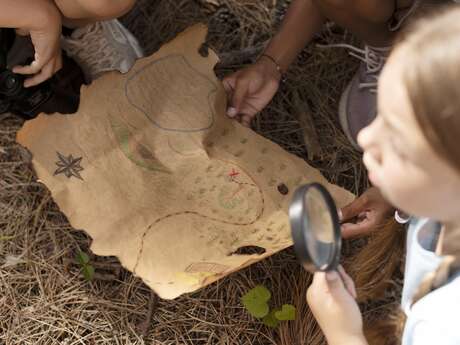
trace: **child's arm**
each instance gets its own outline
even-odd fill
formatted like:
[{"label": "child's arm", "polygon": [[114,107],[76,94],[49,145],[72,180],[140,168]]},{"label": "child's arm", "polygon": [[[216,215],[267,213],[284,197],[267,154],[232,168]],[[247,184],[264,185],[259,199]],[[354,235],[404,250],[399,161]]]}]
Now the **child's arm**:
[{"label": "child's arm", "polygon": [[62,67],[61,53],[60,49],[61,15],[53,1],[49,0],[0,0],[0,27],[11,28],[15,28],[21,34],[30,34],[35,50],[35,60],[28,66],[18,66],[14,67],[13,72],[21,74],[32,74],[35,75],[25,81],[24,86],[29,87],[38,84],[52,76],[57,71]]},{"label": "child's arm", "polygon": [[356,296],[356,291],[352,280],[341,267],[339,268],[340,273],[333,271],[325,273],[321,272],[315,273],[312,285],[309,288],[307,294],[307,300],[310,307],[329,344],[327,345],[368,345],[363,333],[363,326],[362,317],[358,306],[355,300]]},{"label": "child's arm", "polygon": [[278,64],[282,72],[285,72],[297,55],[311,39],[320,28],[325,20],[312,0],[294,0],[289,9],[279,31],[273,38],[268,45],[264,53],[272,58],[261,57],[256,63],[225,78],[224,85],[229,95],[230,102],[228,112],[229,117],[241,116],[242,123],[248,126],[252,117],[266,106],[277,91],[281,77],[276,65]]},{"label": "child's arm", "polygon": [[313,0],[294,0],[290,6],[283,21],[279,31],[271,40],[265,51],[266,54],[274,58],[278,63],[283,71],[286,71],[295,58],[305,46],[321,28],[325,20]]}]

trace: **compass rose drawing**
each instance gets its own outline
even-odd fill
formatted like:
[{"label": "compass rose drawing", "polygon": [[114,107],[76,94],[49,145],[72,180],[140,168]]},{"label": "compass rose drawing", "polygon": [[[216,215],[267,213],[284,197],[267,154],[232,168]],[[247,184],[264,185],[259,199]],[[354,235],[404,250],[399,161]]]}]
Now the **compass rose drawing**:
[{"label": "compass rose drawing", "polygon": [[83,157],[74,158],[71,153],[69,156],[65,156],[59,152],[56,152],[59,160],[55,163],[57,167],[56,171],[54,172],[54,176],[62,174],[66,176],[69,180],[72,176],[81,180],[84,180],[79,173],[85,169],[80,165]]}]

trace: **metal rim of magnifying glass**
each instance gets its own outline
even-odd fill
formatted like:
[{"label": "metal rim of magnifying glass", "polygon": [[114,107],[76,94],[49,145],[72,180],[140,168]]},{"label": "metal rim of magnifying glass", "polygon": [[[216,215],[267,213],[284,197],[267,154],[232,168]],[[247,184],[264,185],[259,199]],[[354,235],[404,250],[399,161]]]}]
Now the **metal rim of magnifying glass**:
[{"label": "metal rim of magnifying glass", "polygon": [[[337,210],[333,199],[325,187],[318,183],[313,183],[299,187],[295,192],[289,208],[289,215],[291,226],[291,232],[294,244],[295,251],[303,267],[310,271],[329,271],[337,268],[340,259],[341,245],[341,233],[339,220]],[[311,256],[308,251],[307,245],[306,230],[308,230],[308,218],[305,217],[306,211],[305,193],[312,188],[318,190],[324,198],[332,220],[334,241],[337,245],[333,246],[334,250],[331,254],[331,261],[324,267],[319,268]]]}]

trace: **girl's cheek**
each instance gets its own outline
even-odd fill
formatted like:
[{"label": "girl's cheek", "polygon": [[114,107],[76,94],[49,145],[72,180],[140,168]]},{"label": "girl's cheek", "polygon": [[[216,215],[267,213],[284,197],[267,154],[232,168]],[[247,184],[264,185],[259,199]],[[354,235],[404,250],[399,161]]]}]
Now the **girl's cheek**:
[{"label": "girl's cheek", "polygon": [[375,186],[385,188],[391,188],[391,185],[400,180],[406,172],[402,167],[398,158],[394,153],[388,150],[388,147],[373,147],[364,153],[363,157],[363,161],[369,173],[369,178]]},{"label": "girl's cheek", "polygon": [[411,189],[415,181],[414,180],[415,173],[412,166],[404,163],[398,156],[389,154],[385,158],[384,162],[381,165],[379,172],[379,176],[384,179],[384,183],[387,189],[391,189],[391,194],[402,196],[401,194],[406,194],[407,189]]}]

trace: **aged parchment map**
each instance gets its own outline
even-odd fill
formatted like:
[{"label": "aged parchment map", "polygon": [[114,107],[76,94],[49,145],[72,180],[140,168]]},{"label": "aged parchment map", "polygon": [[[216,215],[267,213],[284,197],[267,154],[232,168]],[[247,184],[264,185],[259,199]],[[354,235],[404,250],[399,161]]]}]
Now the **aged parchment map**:
[{"label": "aged parchment map", "polygon": [[[83,89],[79,113],[72,115],[42,115],[26,123],[18,135],[18,141],[33,153],[33,164],[39,179],[48,186],[56,202],[74,227],[85,231],[93,238],[92,249],[97,255],[116,255],[125,267],[140,277],[163,298],[172,298],[197,289],[291,245],[287,209],[293,192],[300,184],[316,181],[326,184],[340,206],[354,198],[350,193],[328,183],[319,172],[278,146],[226,117],[226,94],[212,71],[218,57],[210,51],[206,58],[199,55],[198,50],[206,35],[206,27],[199,25],[187,30],[152,56],[139,61],[128,74],[109,73]],[[264,249],[258,254],[244,255],[245,246],[257,246]]]}]

